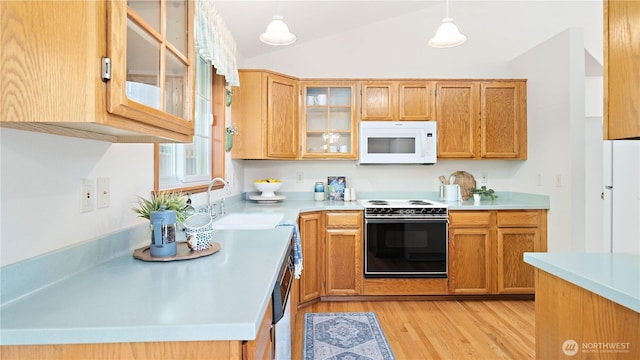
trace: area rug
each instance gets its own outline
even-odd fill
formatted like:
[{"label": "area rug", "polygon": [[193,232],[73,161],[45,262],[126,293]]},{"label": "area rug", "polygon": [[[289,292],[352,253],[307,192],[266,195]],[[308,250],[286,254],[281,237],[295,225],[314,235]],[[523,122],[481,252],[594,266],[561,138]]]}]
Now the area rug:
[{"label": "area rug", "polygon": [[329,360],[394,360],[395,358],[383,333],[376,316],[374,312],[346,312],[342,313],[306,313],[304,317],[303,360]]}]

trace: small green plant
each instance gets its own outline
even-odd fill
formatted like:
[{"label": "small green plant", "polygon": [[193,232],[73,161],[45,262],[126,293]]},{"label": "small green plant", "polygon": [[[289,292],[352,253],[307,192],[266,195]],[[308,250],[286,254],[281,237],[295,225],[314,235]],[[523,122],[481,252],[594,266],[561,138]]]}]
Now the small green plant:
[{"label": "small green plant", "polygon": [[498,197],[498,196],[493,189],[487,189],[486,185],[481,187],[482,188],[474,188],[470,190],[472,194],[478,194],[482,197],[489,197],[493,200]]},{"label": "small green plant", "polygon": [[177,215],[177,222],[184,222],[187,217],[186,209],[187,207],[187,197],[180,192],[166,191],[159,192],[152,192],[150,201],[142,197],[138,196],[137,201],[137,207],[132,208],[133,211],[137,213],[139,217],[150,219],[150,215],[152,211],[160,211],[163,206],[167,210],[175,210]]}]

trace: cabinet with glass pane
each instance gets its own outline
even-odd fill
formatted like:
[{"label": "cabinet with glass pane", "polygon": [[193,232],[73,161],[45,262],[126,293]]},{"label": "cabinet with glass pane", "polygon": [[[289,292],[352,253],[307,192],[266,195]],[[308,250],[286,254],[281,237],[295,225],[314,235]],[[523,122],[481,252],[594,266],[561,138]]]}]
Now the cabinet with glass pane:
[{"label": "cabinet with glass pane", "polygon": [[356,82],[302,81],[301,86],[303,99],[302,114],[302,149],[301,156],[305,159],[335,158],[340,159],[357,159],[357,151],[356,94]]},{"label": "cabinet with glass pane", "polygon": [[193,134],[193,110],[194,2],[185,0],[130,1],[113,0],[96,0],[92,1],[0,1],[0,14],[3,24],[12,24],[4,28],[0,40],[0,78],[12,80],[0,82],[0,125],[5,127],[114,142],[190,142]]}]

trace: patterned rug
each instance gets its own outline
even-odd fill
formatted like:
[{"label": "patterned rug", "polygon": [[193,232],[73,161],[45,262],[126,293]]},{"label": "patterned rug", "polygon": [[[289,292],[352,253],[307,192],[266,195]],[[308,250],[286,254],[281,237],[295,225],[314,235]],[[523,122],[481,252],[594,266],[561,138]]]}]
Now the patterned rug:
[{"label": "patterned rug", "polygon": [[343,313],[306,313],[304,319],[303,360],[394,360],[395,358],[383,333],[376,316],[374,312],[347,312]]}]

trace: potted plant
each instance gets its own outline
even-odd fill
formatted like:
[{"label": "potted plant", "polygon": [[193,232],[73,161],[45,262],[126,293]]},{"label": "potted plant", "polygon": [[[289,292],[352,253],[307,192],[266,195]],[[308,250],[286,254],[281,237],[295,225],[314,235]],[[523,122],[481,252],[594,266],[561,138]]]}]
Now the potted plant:
[{"label": "potted plant", "polygon": [[150,201],[142,197],[138,196],[137,203],[137,207],[132,208],[133,211],[137,213],[139,217],[150,219],[151,213],[153,211],[159,211],[163,207],[167,210],[175,210],[176,212],[178,222],[184,222],[187,217],[187,197],[180,192],[168,191],[162,191],[158,192],[152,192]]},{"label": "potted plant", "polygon": [[484,197],[488,197],[492,199],[490,200],[493,200],[498,197],[498,196],[493,189],[487,189],[486,185],[481,187],[482,188],[474,188],[470,190],[473,195],[474,195],[474,200],[479,202],[479,198]]}]

